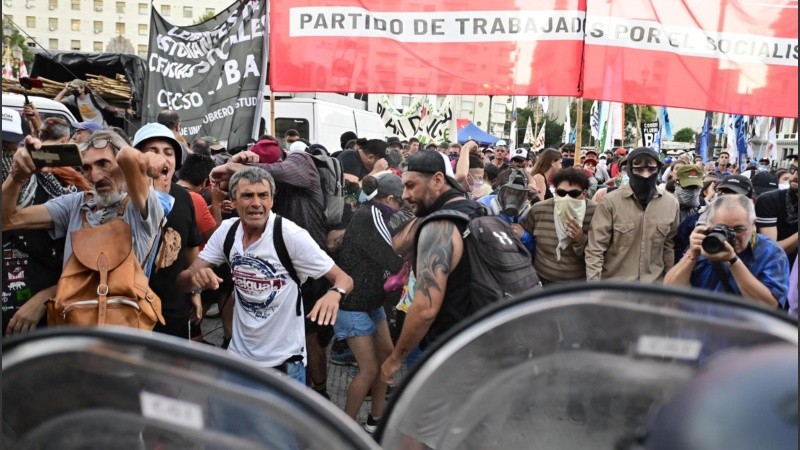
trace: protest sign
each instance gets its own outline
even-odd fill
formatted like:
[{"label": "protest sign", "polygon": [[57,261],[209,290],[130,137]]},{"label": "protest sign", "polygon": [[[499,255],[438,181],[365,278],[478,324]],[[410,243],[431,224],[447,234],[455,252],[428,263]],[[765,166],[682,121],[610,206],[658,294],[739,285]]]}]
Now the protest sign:
[{"label": "protest sign", "polygon": [[210,135],[227,142],[228,148],[245,145],[258,131],[266,69],[268,25],[266,17],[267,5],[266,0],[241,0],[206,22],[186,27],[175,26],[164,19],[153,6],[151,13],[150,39],[147,61],[149,71],[143,111],[143,122],[153,122],[160,111],[168,109],[175,110],[181,117],[181,134],[190,142],[195,137]]},{"label": "protest sign", "polygon": [[652,122],[642,122],[642,139],[644,147],[654,147],[658,135],[659,127],[659,121],[654,121]]}]

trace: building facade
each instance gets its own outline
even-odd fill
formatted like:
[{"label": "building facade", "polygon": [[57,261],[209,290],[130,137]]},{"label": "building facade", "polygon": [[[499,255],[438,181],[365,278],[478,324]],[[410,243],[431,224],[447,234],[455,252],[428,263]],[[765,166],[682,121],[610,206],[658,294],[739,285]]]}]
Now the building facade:
[{"label": "building facade", "polygon": [[[65,51],[98,52],[109,51],[109,45],[113,39],[121,36],[129,40],[136,55],[146,56],[149,38],[150,12],[151,0],[3,0],[3,15],[11,17],[16,26],[32,37],[47,51]],[[152,4],[160,14],[176,25],[190,25],[204,15],[221,11],[228,6],[229,2],[208,0],[154,0]],[[34,52],[43,50],[29,39],[28,44]]]}]

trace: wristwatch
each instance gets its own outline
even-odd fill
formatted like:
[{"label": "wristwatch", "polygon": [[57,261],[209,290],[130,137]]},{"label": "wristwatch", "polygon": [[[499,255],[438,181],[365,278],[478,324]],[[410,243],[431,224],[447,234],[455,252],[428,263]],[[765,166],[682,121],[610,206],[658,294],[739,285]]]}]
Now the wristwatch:
[{"label": "wristwatch", "polygon": [[341,298],[340,297],[340,302],[344,300],[346,297],[346,291],[342,288],[334,286],[327,291],[333,291],[339,293]]},{"label": "wristwatch", "polygon": [[729,266],[732,266],[739,260],[738,255],[735,255],[732,259],[728,261]]}]

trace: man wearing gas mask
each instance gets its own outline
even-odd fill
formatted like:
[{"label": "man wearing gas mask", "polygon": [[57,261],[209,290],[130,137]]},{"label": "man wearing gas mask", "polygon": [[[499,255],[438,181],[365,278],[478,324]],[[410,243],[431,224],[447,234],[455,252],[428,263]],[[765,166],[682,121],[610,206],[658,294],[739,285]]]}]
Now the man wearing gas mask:
[{"label": "man wearing gas mask", "polygon": [[598,204],[591,224],[588,244],[585,250],[587,280],[601,280],[611,279],[649,283],[662,281],[665,273],[674,265],[674,239],[679,223],[679,203],[673,196],[659,192],[656,186],[661,163],[656,152],[650,147],[639,147],[630,153],[627,160],[629,179],[629,184],[610,193]]},{"label": "man wearing gas mask", "polygon": [[533,255],[535,248],[533,237],[521,225],[530,210],[530,204],[528,200],[528,187],[527,176],[521,168],[511,168],[507,170],[508,180],[498,189],[497,193],[480,198],[478,202],[486,207],[489,214],[496,216],[510,224],[512,228],[528,250]]}]

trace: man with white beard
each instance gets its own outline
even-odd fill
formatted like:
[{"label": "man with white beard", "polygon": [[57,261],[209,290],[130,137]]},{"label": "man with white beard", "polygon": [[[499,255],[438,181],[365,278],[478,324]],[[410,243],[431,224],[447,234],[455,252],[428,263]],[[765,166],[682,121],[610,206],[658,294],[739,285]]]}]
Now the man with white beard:
[{"label": "man with white beard", "polygon": [[67,262],[72,254],[71,232],[84,228],[81,211],[86,211],[85,218],[92,228],[114,219],[124,199],[130,196],[123,213],[123,220],[130,226],[134,251],[141,265],[145,267],[145,259],[159,231],[159,226],[164,216],[164,211],[158,195],[151,185],[155,181],[167,176],[167,161],[163,155],[152,153],[142,153],[131,147],[116,132],[101,130],[93,133],[90,139],[80,145],[83,175],[92,186],[89,192],[78,192],[51,199],[45,203],[18,209],[16,200],[23,185],[31,176],[42,171],[37,169],[30,155],[41,148],[41,141],[30,136],[25,139],[25,146],[18,149],[14,155],[11,170],[2,187],[2,207],[3,231],[15,229],[48,229],[53,238],[66,237],[63,264]]}]

